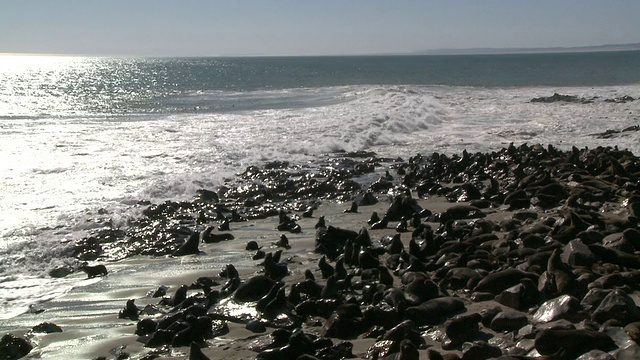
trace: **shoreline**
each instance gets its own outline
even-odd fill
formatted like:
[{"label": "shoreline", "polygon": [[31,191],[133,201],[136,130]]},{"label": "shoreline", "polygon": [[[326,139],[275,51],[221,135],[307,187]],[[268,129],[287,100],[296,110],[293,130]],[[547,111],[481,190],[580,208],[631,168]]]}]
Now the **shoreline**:
[{"label": "shoreline", "polygon": [[[285,194],[286,214],[300,226],[301,232],[278,231],[277,203],[262,202],[262,213],[239,212],[239,216],[259,215],[246,221],[230,222],[230,232],[213,229],[214,234],[231,233],[235,239],[199,245],[199,254],[176,257],[133,257],[105,264],[110,274],[90,284],[75,288],[63,297],[41,304],[45,311],[39,314],[24,314],[6,321],[18,337],[39,323],[50,321],[63,328],[62,332],[29,337],[37,346],[28,356],[111,358],[125,352],[132,358],[142,358],[150,352],[134,333],[139,320],[117,319],[127,300],[134,299],[137,307],[153,306],[162,311],[154,319],[162,319],[171,308],[159,306],[159,299],[146,296],[161,285],[169,286],[169,296],[181,285],[191,285],[203,276],[215,280],[217,286],[188,290],[188,297],[199,303],[208,292],[221,290],[229,280],[218,275],[227,263],[233,263],[242,282],[259,275],[259,260],[251,260],[252,253],[244,248],[253,239],[267,252],[275,252],[280,235],[285,233],[292,248],[281,250],[289,273],[281,279],[289,296],[293,285],[305,280],[305,269],[313,273],[317,284],[324,286],[328,280],[322,278],[318,263],[325,254],[333,267],[341,257],[313,251],[322,238],[313,227],[322,214],[328,225],[355,232],[366,228],[383,265],[397,252],[378,250],[391,246],[391,236],[398,233],[407,254],[413,237],[426,253],[415,265],[440,289],[434,298],[459,299],[464,308],[452,310],[443,319],[421,321],[405,312],[432,299],[400,301],[390,289],[398,289],[409,298],[408,285],[398,275],[407,271],[407,263],[388,268],[393,274],[393,286],[386,286],[374,303],[363,298],[366,285],[381,286],[379,277],[363,279],[363,268],[353,264],[345,268],[353,274],[351,290],[341,290],[337,299],[342,305],[355,304],[368,316],[414,318],[421,343],[415,345],[420,358],[430,358],[432,350],[452,358],[473,351],[471,344],[486,351],[499,351],[503,355],[541,355],[534,338],[541,333],[571,326],[579,330],[571,336],[578,337],[585,333],[619,334],[627,324],[615,313],[611,316],[619,321],[606,327],[592,309],[582,305],[589,289],[601,289],[598,306],[609,293],[636,303],[624,311],[637,311],[640,322],[640,290],[633,277],[603,284],[602,276],[632,273],[640,268],[639,244],[627,239],[639,226],[633,222],[639,194],[637,179],[640,161],[634,156],[612,149],[577,150],[564,152],[539,146],[510,146],[488,161],[489,154],[411,158],[408,162],[374,161],[360,175],[380,177],[361,191],[375,189],[376,204],[359,206],[357,213],[347,213],[349,188],[354,173],[335,173],[337,196],[322,201],[312,218],[301,217],[302,210],[314,204],[313,197],[300,200]],[[256,340],[266,341],[277,326],[261,317],[266,327],[264,334],[246,330],[244,324],[227,317],[228,332],[205,340],[202,352],[210,359],[234,358],[251,359],[262,356],[248,348]],[[413,225],[404,232],[395,231],[400,219],[391,220],[383,230],[372,229],[367,222],[372,212],[391,214],[395,198],[411,204],[411,211],[425,209],[420,222],[429,226],[432,238],[420,232],[412,237]],[[334,345],[349,340],[352,354],[363,359],[377,339],[389,334],[391,328],[359,317],[340,320],[331,315],[332,322],[356,329],[382,325],[371,337],[363,337],[364,331],[329,337]],[[479,314],[498,305],[506,318],[501,326],[477,318],[464,340],[447,345],[445,334],[455,316]],[[281,309],[304,333],[322,337],[332,333],[330,319],[315,315],[303,316],[301,323],[293,303]],[[217,199],[190,211],[204,216],[198,229],[219,225],[219,214],[208,213],[225,200]],[[557,304],[551,307],[554,320],[542,321],[537,311],[547,301],[567,295],[579,301],[566,309]],[[482,283],[483,279],[511,268],[523,269],[515,281],[510,278],[497,290]],[[590,267],[568,255],[562,259],[563,266],[550,265],[554,249],[592,255]],[[188,346],[167,347],[157,353],[161,358],[184,358],[190,351]],[[181,234],[161,249],[166,253],[174,251],[189,234]],[[623,348],[621,339],[614,338],[617,347],[607,351],[614,353],[638,348],[634,341]],[[399,345],[397,340],[380,349],[380,356],[393,352]],[[454,284],[452,278],[470,276],[460,268],[474,271],[467,283]],[[209,316],[220,318],[216,308],[226,297],[206,308]],[[550,274],[567,280],[568,286],[543,280]],[[369,162],[366,155],[346,165],[351,169]],[[530,238],[533,225],[547,226],[546,232]],[[247,191],[241,203],[265,193]],[[536,274],[533,289],[522,273]],[[455,246],[440,255],[439,250],[455,243],[464,245],[463,251]],[[425,249],[437,238],[438,247],[428,254]],[[332,178],[329,174],[306,184],[317,184]],[[394,180],[380,181],[389,169]],[[567,166],[571,161],[584,163],[584,168]],[[265,174],[279,174],[277,165]],[[613,242],[604,239],[624,232]],[[572,227],[581,229],[561,238]],[[578,238],[588,250],[575,246]],[[493,189],[492,178],[498,181],[499,189]],[[222,216],[233,216],[230,206]],[[575,214],[588,226],[579,226]],[[200,200],[213,194],[200,193]],[[305,178],[295,173],[288,178]],[[69,277],[83,277],[75,272]],[[383,315],[372,312],[377,307]]]}]

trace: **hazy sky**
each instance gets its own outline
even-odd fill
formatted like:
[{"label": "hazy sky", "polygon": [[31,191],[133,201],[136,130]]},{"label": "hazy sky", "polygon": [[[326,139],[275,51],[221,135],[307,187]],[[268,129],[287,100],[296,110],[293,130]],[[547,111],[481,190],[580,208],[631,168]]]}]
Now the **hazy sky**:
[{"label": "hazy sky", "polygon": [[0,0],[0,53],[36,53],[110,55],[188,56],[193,55],[317,55],[391,53],[406,53],[430,49],[492,47],[529,47],[584,46],[621,43],[640,43],[640,0],[465,0],[320,0],[173,0],[144,1],[140,0]]}]

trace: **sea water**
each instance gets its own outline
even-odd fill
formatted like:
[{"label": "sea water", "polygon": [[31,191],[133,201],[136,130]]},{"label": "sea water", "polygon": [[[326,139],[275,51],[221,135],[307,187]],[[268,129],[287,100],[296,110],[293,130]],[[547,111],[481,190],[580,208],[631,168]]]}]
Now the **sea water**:
[{"label": "sea water", "polygon": [[[551,144],[560,148],[614,146],[640,154],[640,131],[630,131],[607,137],[595,136],[609,130],[620,130],[640,125],[640,101],[618,103],[606,101],[627,95],[637,99],[640,95],[640,52],[458,56],[249,58],[107,58],[12,56],[0,57],[0,320],[24,312],[24,307],[56,297],[79,284],[69,279],[50,279],[47,271],[70,262],[68,246],[91,230],[108,225],[121,226],[140,213],[139,199],[158,202],[191,198],[199,188],[213,188],[248,166],[275,159],[305,164],[334,151],[372,150],[382,156],[404,157],[419,154],[498,150],[510,143]],[[530,99],[558,93],[586,99],[586,103],[531,103]]]}]

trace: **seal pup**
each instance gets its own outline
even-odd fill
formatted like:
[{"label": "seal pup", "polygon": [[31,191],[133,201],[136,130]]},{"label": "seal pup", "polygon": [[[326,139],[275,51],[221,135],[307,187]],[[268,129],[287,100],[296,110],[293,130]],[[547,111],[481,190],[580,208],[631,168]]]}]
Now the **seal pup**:
[{"label": "seal pup", "polygon": [[378,222],[381,220],[377,212],[375,210],[372,214],[370,218],[367,222],[369,225],[373,225],[373,224]]},{"label": "seal pup", "polygon": [[389,221],[386,215],[382,217],[382,219],[370,225],[372,230],[385,229],[388,227],[388,223]]},{"label": "seal pup", "polygon": [[262,316],[268,319],[274,319],[285,310],[287,309],[287,298],[286,300],[284,285],[278,289],[275,297],[265,306],[263,311]]},{"label": "seal pup", "polygon": [[88,278],[93,278],[97,276],[105,276],[108,274],[107,270],[105,266],[101,264],[93,266],[90,266],[85,262],[78,268],[87,274]]},{"label": "seal pup", "polygon": [[206,243],[217,243],[221,241],[233,240],[234,236],[231,233],[215,234],[212,231],[216,228],[213,226],[208,226],[205,230],[200,233],[200,241]]},{"label": "seal pup", "polygon": [[352,261],[354,248],[352,241],[353,240],[347,239],[345,242],[343,249],[343,254],[344,264],[348,265],[352,265]]},{"label": "seal pup", "polygon": [[210,358],[205,355],[204,354],[200,348],[200,346],[195,342],[191,342],[190,347],[189,357],[188,360],[210,360]]},{"label": "seal pup", "polygon": [[312,218],[313,216],[313,207],[309,207],[307,210],[302,213],[302,217],[305,218]]},{"label": "seal pup", "polygon": [[324,256],[319,260],[318,265],[323,279],[325,279],[333,275],[335,271],[334,267],[330,265],[327,261],[326,256]]},{"label": "seal pup", "polygon": [[223,223],[221,224],[217,227],[219,231],[228,231],[230,230],[230,226],[229,219],[225,217]]},{"label": "seal pup", "polygon": [[325,286],[322,288],[320,297],[323,299],[336,299],[338,298],[338,294],[337,279],[333,275],[328,277]]},{"label": "seal pup", "polygon": [[411,340],[407,339],[403,339],[399,345],[399,352],[388,355],[381,359],[385,360],[419,360],[420,355],[416,346]]},{"label": "seal pup", "polygon": [[275,263],[279,263],[282,255],[283,251],[281,248],[273,253],[273,260]]},{"label": "seal pup", "polygon": [[277,280],[288,275],[289,271],[286,263],[279,263],[274,260],[274,256],[270,253],[265,256],[264,263],[264,271],[266,276],[272,279]]},{"label": "seal pup", "polygon": [[172,256],[182,256],[187,255],[198,254],[199,250],[198,246],[200,241],[200,234],[198,231],[194,231],[189,237],[183,245],[182,245],[172,253]]},{"label": "seal pup", "polygon": [[129,299],[126,303],[125,308],[119,312],[118,318],[124,319],[125,318],[132,320],[137,320],[141,311],[141,309],[136,306],[134,302],[136,300],[132,299]]},{"label": "seal pup", "polygon": [[387,245],[386,244],[385,251],[389,254],[401,254],[404,249],[404,245],[401,240],[401,236],[399,232],[393,235],[393,236]]},{"label": "seal pup", "polygon": [[398,223],[398,224],[396,227],[396,231],[399,232],[407,232],[408,230],[408,225],[407,220],[403,219]]},{"label": "seal pup", "polygon": [[212,324],[213,326],[212,318],[208,316],[197,316],[189,315],[186,320],[189,324],[187,327],[181,330],[177,331],[171,342],[171,346],[176,347],[181,347],[191,343],[191,342],[204,343],[205,339],[208,338],[213,337]]},{"label": "seal pup", "polygon": [[159,302],[160,305],[165,305],[169,306],[174,307],[186,300],[187,296],[188,287],[185,285],[181,285],[176,291],[173,296],[169,297],[163,297]]},{"label": "seal pup", "polygon": [[310,269],[306,269],[304,273],[305,279],[306,280],[308,280],[315,281],[315,277]]},{"label": "seal pup", "polygon": [[334,269],[334,273],[333,275],[339,280],[345,279],[347,276],[347,271],[345,267],[344,266],[344,259],[345,258],[341,257],[336,260],[336,264]]},{"label": "seal pup", "polygon": [[384,266],[380,266],[376,269],[378,269],[378,279],[379,283],[386,285],[384,286],[392,287],[393,285],[393,281],[394,281],[392,276],[388,269]]},{"label": "seal pup", "polygon": [[272,244],[274,245],[288,249],[292,248],[291,247],[289,244],[289,241],[285,234],[281,234],[278,242]]},{"label": "seal pup", "polygon": [[362,248],[358,255],[358,263],[360,268],[365,269],[378,268],[380,265],[380,261],[369,248]]},{"label": "seal pup", "polygon": [[562,224],[560,224],[554,227],[549,235],[552,239],[557,240],[564,244],[566,244],[570,241],[576,238],[577,234],[586,229],[591,225],[583,220],[579,215],[572,211],[568,211]]},{"label": "seal pup", "polygon": [[344,212],[345,213],[357,213],[358,211],[358,205],[356,201],[352,201],[351,207],[349,209],[345,209]]},{"label": "seal pup", "polygon": [[233,264],[227,264],[224,269],[220,272],[219,276],[223,278],[227,278],[229,280],[225,284],[220,290],[220,294],[226,297],[235,291],[240,285],[241,281],[237,270]]},{"label": "seal pup", "polygon": [[324,215],[323,215],[321,216],[320,216],[316,224],[315,225],[315,229],[324,228],[326,228],[326,224]]},{"label": "seal pup", "polygon": [[264,296],[269,292],[272,287],[276,282],[264,275],[256,275],[243,282],[234,293],[233,298],[236,302],[251,302],[260,300]]},{"label": "seal pup", "polygon": [[546,271],[538,278],[538,290],[551,298],[566,294],[571,294],[575,292],[575,277],[570,268],[561,261],[559,249],[555,249],[549,258]]},{"label": "seal pup", "polygon": [[248,242],[245,248],[247,250],[252,251],[256,251],[261,249],[262,247],[258,245],[258,243],[254,240],[252,240]]},{"label": "seal pup", "polygon": [[279,282],[275,282],[267,294],[265,295],[256,302],[256,310],[262,313],[266,308],[269,303],[274,299],[275,299],[277,295],[280,290],[285,284],[283,282],[277,281]]}]

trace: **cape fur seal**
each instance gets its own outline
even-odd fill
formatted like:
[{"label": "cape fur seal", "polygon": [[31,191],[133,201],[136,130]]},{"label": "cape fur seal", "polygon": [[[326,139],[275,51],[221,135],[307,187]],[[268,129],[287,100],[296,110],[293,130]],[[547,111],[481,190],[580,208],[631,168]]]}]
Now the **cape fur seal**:
[{"label": "cape fur seal", "polygon": [[93,278],[97,276],[105,276],[109,273],[108,272],[105,266],[101,264],[93,266],[89,266],[86,262],[78,268],[87,274],[88,278]]}]

